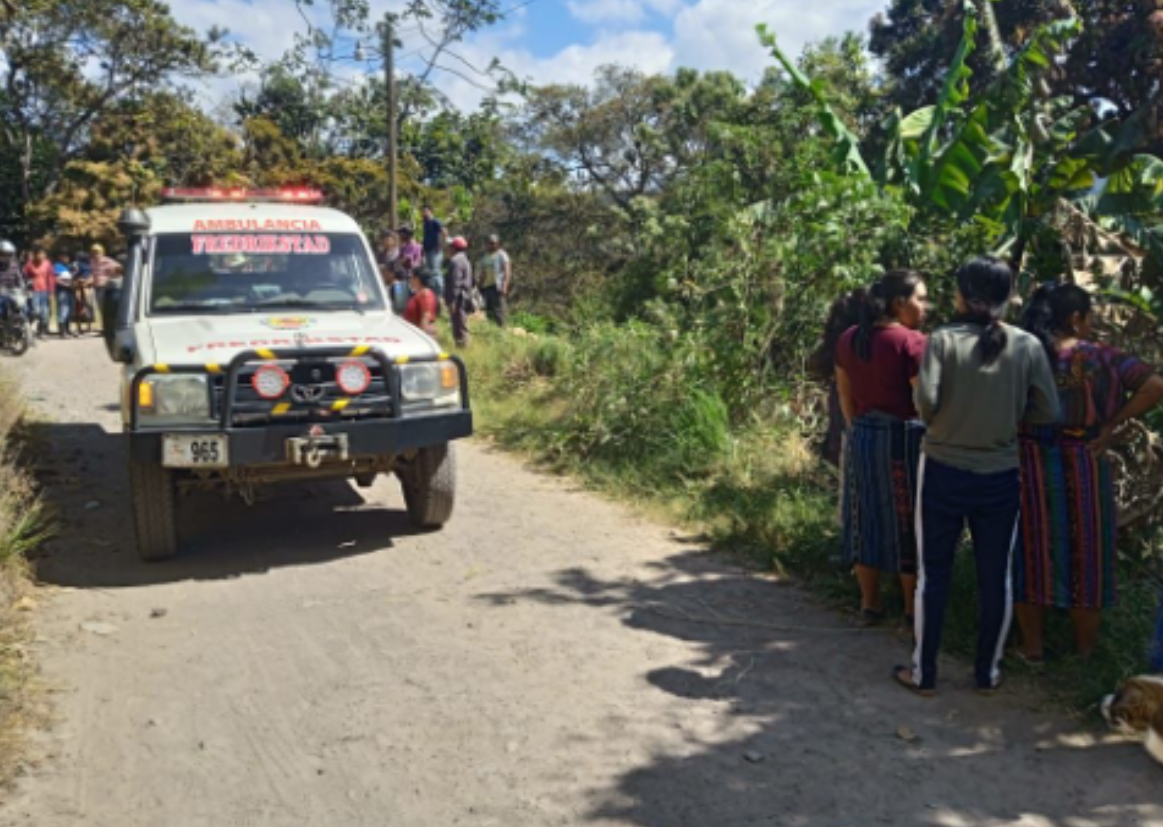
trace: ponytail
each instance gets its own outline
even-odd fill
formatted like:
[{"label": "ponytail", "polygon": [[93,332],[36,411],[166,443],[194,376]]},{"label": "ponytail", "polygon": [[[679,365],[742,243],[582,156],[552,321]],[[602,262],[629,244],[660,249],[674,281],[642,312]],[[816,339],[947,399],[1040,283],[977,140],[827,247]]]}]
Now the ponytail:
[{"label": "ponytail", "polygon": [[1073,284],[1046,283],[1036,290],[1022,316],[1021,324],[1024,329],[1040,340],[1053,366],[1057,359],[1056,338],[1072,334],[1071,323],[1075,315],[1086,317],[1091,313],[1092,303],[1090,295],[1085,289]]},{"label": "ponytail", "polygon": [[867,297],[868,292],[867,288],[859,288],[837,298],[830,308],[825,324],[821,343],[809,361],[809,371],[821,381],[830,381],[834,374],[837,343],[846,331],[859,324],[861,309]]},{"label": "ponytail", "polygon": [[886,315],[887,309],[880,283],[876,282],[870,289],[861,305],[857,325],[857,329],[852,342],[855,351],[860,360],[867,362],[871,361],[871,350],[872,338],[877,322]]},{"label": "ponytail", "polygon": [[981,257],[965,263],[956,274],[958,288],[966,310],[958,317],[962,321],[980,325],[983,329],[978,342],[983,367],[991,365],[1000,357],[1008,342],[1008,336],[1002,322],[1013,288],[1013,274],[1008,264],[999,259],[991,257]]},{"label": "ponytail", "polygon": [[1022,315],[1021,326],[1039,340],[1053,365],[1056,359],[1053,311],[1050,302],[1050,297],[1057,285],[1050,283],[1041,286],[1035,291]]},{"label": "ponytail", "polygon": [[852,345],[859,359],[865,362],[871,361],[872,338],[878,324],[886,320],[893,321],[897,300],[909,300],[923,281],[922,275],[918,272],[910,270],[893,270],[884,274],[869,290],[861,307],[856,333],[853,338]]}]

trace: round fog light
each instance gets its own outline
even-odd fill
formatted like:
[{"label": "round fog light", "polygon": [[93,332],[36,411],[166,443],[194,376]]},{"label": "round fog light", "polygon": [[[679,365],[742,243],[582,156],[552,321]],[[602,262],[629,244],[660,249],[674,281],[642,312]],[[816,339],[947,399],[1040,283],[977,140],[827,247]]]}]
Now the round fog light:
[{"label": "round fog light", "polygon": [[336,381],[339,387],[346,393],[353,396],[363,393],[369,386],[371,381],[371,375],[366,365],[360,362],[347,362],[337,367],[336,374]]},{"label": "round fog light", "polygon": [[263,399],[272,400],[278,398],[283,395],[290,383],[290,379],[286,371],[276,365],[264,365],[255,372],[251,382],[254,389]]}]

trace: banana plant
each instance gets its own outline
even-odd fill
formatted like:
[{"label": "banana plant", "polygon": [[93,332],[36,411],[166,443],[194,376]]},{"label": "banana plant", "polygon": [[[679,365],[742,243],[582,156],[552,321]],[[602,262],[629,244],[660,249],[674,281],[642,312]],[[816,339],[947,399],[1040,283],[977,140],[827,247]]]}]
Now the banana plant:
[{"label": "banana plant", "polygon": [[[1072,15],[1037,28],[1023,47],[1007,60],[989,36],[995,27],[989,0],[962,0],[963,32],[937,102],[907,115],[895,113],[884,126],[889,137],[883,157],[874,164],[866,163],[858,140],[834,114],[821,87],[797,69],[780,50],[774,34],[761,26],[760,38],[797,84],[812,93],[823,130],[837,142],[836,156],[846,174],[871,176],[881,187],[902,186],[916,207],[962,221],[984,224],[995,240],[996,251],[1022,263],[1031,240],[1052,234],[1063,201],[1080,204],[1079,210],[1108,227],[1134,236],[1138,243],[1163,258],[1163,238],[1151,216],[1159,213],[1158,188],[1163,186],[1163,161],[1133,152],[1141,142],[1143,117],[1091,127],[1095,110],[1051,95],[1047,76],[1057,71],[1061,57],[1082,31],[1082,23]],[[969,65],[983,22],[992,70],[989,82],[975,94],[971,94]]]}]

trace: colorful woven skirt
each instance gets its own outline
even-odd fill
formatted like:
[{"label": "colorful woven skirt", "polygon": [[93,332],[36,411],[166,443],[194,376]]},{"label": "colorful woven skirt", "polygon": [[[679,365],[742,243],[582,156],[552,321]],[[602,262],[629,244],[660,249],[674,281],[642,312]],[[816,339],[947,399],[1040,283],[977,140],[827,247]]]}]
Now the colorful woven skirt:
[{"label": "colorful woven skirt", "polygon": [[1116,513],[1109,461],[1095,457],[1088,447],[1089,435],[1065,433],[1057,428],[1035,428],[1023,434],[1020,445],[1022,481],[1021,549],[1015,556],[1014,601],[1057,608],[1100,609],[1112,606],[1115,596]]},{"label": "colorful woven skirt", "polygon": [[909,422],[874,413],[857,419],[847,436],[842,495],[843,546],[846,564],[858,564],[891,573],[914,574],[917,569],[917,549],[914,514],[918,480],[917,474],[924,428],[919,422]]}]

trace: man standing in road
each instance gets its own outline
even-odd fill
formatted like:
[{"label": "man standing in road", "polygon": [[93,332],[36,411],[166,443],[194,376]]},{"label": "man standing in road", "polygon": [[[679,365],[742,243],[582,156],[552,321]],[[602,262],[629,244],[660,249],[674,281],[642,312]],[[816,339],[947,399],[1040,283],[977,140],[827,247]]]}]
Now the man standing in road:
[{"label": "man standing in road", "polygon": [[[104,313],[104,299],[107,287],[111,279],[119,277],[122,269],[119,263],[106,255],[103,246],[95,243],[90,250],[90,276],[95,293],[96,309],[99,314]],[[102,314],[102,329],[113,321],[104,319]]]},{"label": "man standing in road", "polygon": [[37,325],[36,331],[38,338],[47,334],[51,305],[51,296],[55,290],[56,282],[54,268],[43,246],[34,247],[32,258],[25,264],[24,275],[32,290],[32,309]]},{"label": "man standing in road", "polygon": [[454,340],[458,347],[466,347],[468,340],[468,307],[474,284],[472,266],[467,254],[468,242],[462,237],[457,236],[450,243],[452,254],[449,277],[446,283],[445,300],[448,305]]},{"label": "man standing in road", "polygon": [[490,319],[500,327],[504,327],[506,313],[505,302],[511,285],[512,277],[511,261],[508,255],[502,248],[498,235],[490,235],[488,239],[488,250],[479,262],[477,274],[477,283],[480,287],[486,310]]},{"label": "man standing in road", "polygon": [[447,234],[443,224],[435,216],[431,206],[427,205],[422,207],[423,221],[423,248],[424,264],[431,276],[441,277],[442,273],[443,255],[442,256],[443,246],[447,238]]}]

